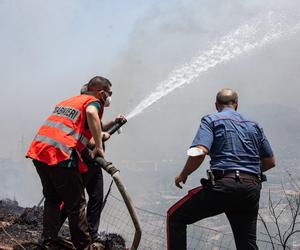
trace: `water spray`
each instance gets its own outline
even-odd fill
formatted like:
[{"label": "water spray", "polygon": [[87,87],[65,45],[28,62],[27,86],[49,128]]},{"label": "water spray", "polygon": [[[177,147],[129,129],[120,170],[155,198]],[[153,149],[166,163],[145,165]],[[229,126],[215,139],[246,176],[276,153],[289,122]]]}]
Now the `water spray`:
[{"label": "water spray", "polygon": [[251,21],[247,24],[241,26],[237,29],[221,38],[208,49],[204,51],[187,63],[181,67],[172,71],[167,77],[166,79],[158,83],[156,89],[147,96],[126,116],[128,120],[142,113],[147,108],[176,89],[185,86],[189,84],[203,73],[221,64],[229,61],[241,55],[259,48],[261,48],[277,40],[294,34],[300,31],[300,23],[294,23],[288,22],[286,16],[282,15],[277,15],[273,12],[270,12],[265,15],[260,16]]}]

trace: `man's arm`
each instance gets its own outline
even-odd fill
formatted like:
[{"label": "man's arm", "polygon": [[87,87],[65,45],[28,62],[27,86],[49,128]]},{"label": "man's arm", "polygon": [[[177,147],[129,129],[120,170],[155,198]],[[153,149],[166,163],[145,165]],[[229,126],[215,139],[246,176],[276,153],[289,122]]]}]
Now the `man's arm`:
[{"label": "man's arm", "polygon": [[261,162],[261,171],[264,172],[276,166],[274,154],[270,144],[264,133],[262,128],[260,128],[261,138],[260,156]]},{"label": "man's arm", "polygon": [[92,105],[89,105],[86,109],[86,114],[88,125],[89,128],[93,137],[95,143],[95,147],[93,151],[94,155],[99,155],[99,156],[104,158],[104,152],[102,144],[102,139],[101,141],[102,135],[102,131],[100,123],[100,117],[99,119],[98,111],[96,107]]},{"label": "man's arm", "polygon": [[[110,134],[106,132],[102,132],[101,134],[102,134],[101,136],[102,140],[102,144],[110,138]],[[95,145],[95,142],[93,137],[92,137],[89,142],[88,144],[88,148],[93,149],[94,149]]]},{"label": "man's arm", "polygon": [[115,120],[113,120],[106,123],[103,123],[102,125],[103,131],[107,131],[108,130],[115,124]]},{"label": "man's arm", "polygon": [[275,167],[276,163],[275,157],[273,156],[269,157],[266,157],[262,159],[261,160],[261,171],[263,172],[267,171],[272,168]]},{"label": "man's arm", "polygon": [[197,146],[197,148],[201,149],[204,153],[204,154],[197,156],[189,156],[186,163],[184,167],[179,175],[175,177],[175,185],[180,188],[182,188],[182,187],[180,183],[182,182],[184,185],[186,181],[188,176],[196,170],[202,163],[205,157],[208,152],[208,150],[206,147],[202,146]]},{"label": "man's arm", "polygon": [[126,118],[123,114],[119,114],[115,119],[111,121],[104,124],[102,124],[103,130],[103,131],[107,131],[108,130],[118,122],[121,121],[126,120]]},{"label": "man's arm", "polygon": [[208,154],[208,153],[213,141],[213,133],[211,125],[208,119],[208,117],[203,117],[201,120],[201,124],[192,143],[192,147],[196,147],[204,152],[202,154],[198,156],[189,156],[186,163],[184,167],[179,175],[175,177],[175,185],[180,188],[182,188],[180,184],[182,181],[183,185],[186,181],[188,176],[189,175],[197,169],[202,163],[204,159],[206,154]]}]

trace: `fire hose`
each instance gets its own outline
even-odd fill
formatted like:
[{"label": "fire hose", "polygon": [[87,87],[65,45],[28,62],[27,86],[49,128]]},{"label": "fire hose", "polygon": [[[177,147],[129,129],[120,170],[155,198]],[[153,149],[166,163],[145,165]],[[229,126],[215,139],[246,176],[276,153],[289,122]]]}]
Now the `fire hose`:
[{"label": "fire hose", "polygon": [[[135,209],[132,201],[127,191],[125,186],[122,181],[120,177],[120,171],[111,164],[113,163],[108,162],[104,159],[100,157],[95,157],[92,161],[105,170],[113,179],[122,197],[127,208],[135,228],[135,232],[133,241],[130,250],[135,250],[138,248],[141,238],[142,232],[139,220]],[[126,123],[126,120],[122,120],[124,121],[117,122],[107,131],[110,135],[114,134],[117,131]],[[37,206],[40,207],[45,198],[43,196],[40,202],[39,202]]]},{"label": "fire hose", "polygon": [[[112,163],[108,162],[104,159],[100,157],[96,157],[95,159],[94,157],[94,162],[100,166],[109,174],[110,174],[114,181],[123,199],[128,210],[133,223],[135,228],[135,232],[134,237],[131,248],[129,249],[133,250],[137,249],[141,239],[142,230],[139,222],[137,214],[132,201],[127,191],[125,186],[122,181],[120,177],[120,171],[113,166]],[[117,122],[107,131],[111,136],[113,134],[121,128],[126,122],[126,120],[121,121]]]},{"label": "fire hose", "polygon": [[120,177],[119,170],[117,169],[109,162],[100,157],[95,157],[94,162],[103,168],[107,173],[111,175],[123,199],[128,210],[133,223],[135,228],[135,232],[133,241],[130,249],[132,250],[136,250],[137,249],[141,239],[142,230],[139,222],[137,214],[132,201]]}]

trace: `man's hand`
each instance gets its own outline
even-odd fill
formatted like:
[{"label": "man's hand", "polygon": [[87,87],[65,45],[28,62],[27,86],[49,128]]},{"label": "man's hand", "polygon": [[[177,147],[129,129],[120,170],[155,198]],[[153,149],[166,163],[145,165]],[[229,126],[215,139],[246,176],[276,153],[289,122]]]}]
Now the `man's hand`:
[{"label": "man's hand", "polygon": [[208,151],[205,147],[199,146],[199,150],[200,149],[205,153],[198,156],[189,156],[186,163],[184,167],[180,173],[175,179],[175,184],[178,188],[182,188],[182,187],[180,183],[182,182],[184,185],[186,181],[188,176],[192,173],[200,166],[204,159]]},{"label": "man's hand", "polygon": [[92,150],[91,155],[93,159],[97,156],[101,156],[99,157],[104,158],[104,152],[103,148],[96,147]]},{"label": "man's hand", "polygon": [[123,114],[119,114],[115,119],[110,121],[110,122],[103,124],[102,123],[102,127],[104,131],[108,131],[111,128],[117,123],[124,123],[128,120],[126,118]]},{"label": "man's hand", "polygon": [[95,148],[95,142],[93,137],[92,137],[87,145],[88,148],[92,150]]},{"label": "man's hand", "polygon": [[115,123],[122,122],[126,122],[127,120],[125,116],[126,115],[120,114],[115,118]]},{"label": "man's hand", "polygon": [[175,184],[178,188],[182,189],[182,187],[180,183],[182,182],[184,185],[187,179],[187,176],[182,176],[181,174],[175,177]]},{"label": "man's hand", "polygon": [[104,142],[108,140],[109,138],[110,140],[111,135],[110,134],[106,132],[102,132],[102,141]]}]

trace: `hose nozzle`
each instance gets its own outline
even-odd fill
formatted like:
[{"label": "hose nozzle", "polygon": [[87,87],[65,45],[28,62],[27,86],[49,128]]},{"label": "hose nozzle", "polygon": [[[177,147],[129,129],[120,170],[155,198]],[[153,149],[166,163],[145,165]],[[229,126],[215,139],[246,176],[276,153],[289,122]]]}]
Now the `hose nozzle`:
[{"label": "hose nozzle", "polygon": [[125,119],[121,120],[117,122],[109,129],[108,128],[107,134],[108,132],[111,136],[113,134],[121,128],[127,121],[128,120]]}]

